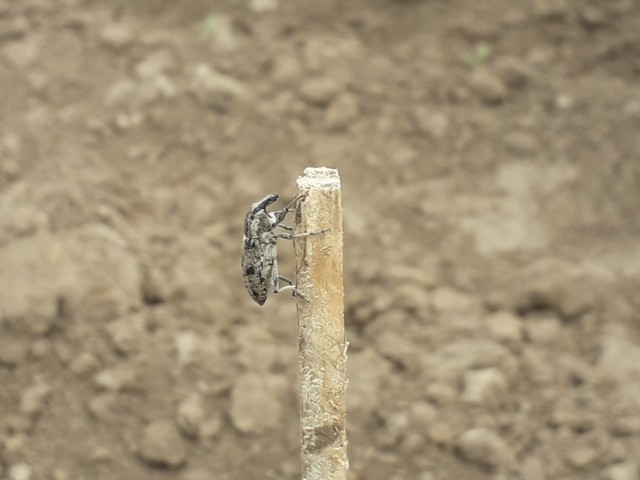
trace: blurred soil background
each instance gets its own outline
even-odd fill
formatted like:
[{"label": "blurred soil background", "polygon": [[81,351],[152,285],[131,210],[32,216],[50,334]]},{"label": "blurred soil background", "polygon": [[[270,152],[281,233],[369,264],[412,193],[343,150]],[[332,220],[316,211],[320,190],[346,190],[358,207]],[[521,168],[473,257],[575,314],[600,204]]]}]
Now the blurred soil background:
[{"label": "blurred soil background", "polygon": [[[214,479],[299,479],[295,302],[288,295],[274,296],[260,309],[244,291],[239,264],[243,216],[251,203],[273,191],[287,200],[295,194],[295,180],[305,166],[339,167],[344,190],[347,327],[350,341],[348,423],[353,480],[544,479],[639,480],[640,459],[640,2],[633,0],[336,1],[0,0],[0,478],[9,480]],[[281,249],[282,273],[293,275],[293,250],[286,244]]]}]

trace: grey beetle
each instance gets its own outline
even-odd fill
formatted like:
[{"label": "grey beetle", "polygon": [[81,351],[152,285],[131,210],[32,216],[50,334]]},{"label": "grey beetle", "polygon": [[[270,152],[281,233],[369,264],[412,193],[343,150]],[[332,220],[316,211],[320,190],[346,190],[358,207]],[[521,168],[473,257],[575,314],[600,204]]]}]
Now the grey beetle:
[{"label": "grey beetle", "polygon": [[[288,213],[294,210],[296,205],[305,195],[300,195],[295,198],[283,209],[272,212],[267,212],[266,208],[280,198],[277,194],[269,194],[259,201],[253,204],[245,217],[242,253],[242,272],[245,286],[253,300],[261,306],[266,302],[269,291],[276,293],[284,291],[292,291],[293,295],[296,295],[295,287],[290,279],[278,274],[276,242],[278,238],[292,239],[326,232],[326,230],[311,233],[293,234],[293,228],[281,224]],[[286,232],[274,232],[277,227],[287,230]],[[280,281],[287,282],[288,286],[280,287]]]}]

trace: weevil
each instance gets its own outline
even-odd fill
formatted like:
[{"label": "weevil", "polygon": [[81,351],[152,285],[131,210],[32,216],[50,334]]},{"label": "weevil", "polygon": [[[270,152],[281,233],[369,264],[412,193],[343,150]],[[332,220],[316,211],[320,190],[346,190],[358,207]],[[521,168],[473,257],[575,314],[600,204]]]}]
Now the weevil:
[{"label": "weevil", "polygon": [[[276,293],[290,290],[295,297],[296,291],[293,281],[279,274],[277,262],[277,238],[291,239],[324,233],[327,229],[317,232],[294,234],[293,228],[282,224],[288,213],[294,210],[297,204],[305,195],[296,196],[287,206],[280,210],[272,212],[267,212],[267,207],[278,200],[278,194],[269,194],[259,201],[253,204],[245,217],[242,253],[242,272],[245,286],[253,300],[260,305],[265,305],[269,291]],[[278,232],[274,230],[279,227],[286,231]],[[280,281],[287,282],[286,286],[280,286]]]}]

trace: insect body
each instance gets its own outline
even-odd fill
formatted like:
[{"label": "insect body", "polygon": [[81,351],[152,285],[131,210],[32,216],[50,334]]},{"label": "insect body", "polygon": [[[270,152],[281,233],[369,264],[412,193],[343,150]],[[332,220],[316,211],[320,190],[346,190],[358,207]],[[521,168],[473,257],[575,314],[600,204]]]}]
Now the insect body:
[{"label": "insect body", "polygon": [[[295,209],[295,205],[303,196],[298,196],[282,210],[269,212],[265,209],[279,198],[277,194],[269,194],[258,202],[253,204],[245,217],[242,256],[242,269],[245,286],[254,301],[260,305],[265,303],[270,290],[276,293],[289,290],[296,294],[295,288],[292,281],[285,277],[278,274],[277,259],[277,238],[291,239],[316,234],[323,232],[306,233],[294,235],[291,228],[282,224],[287,214]],[[274,232],[277,227],[287,230],[286,232]],[[280,281],[288,282],[288,286],[280,287]]]}]

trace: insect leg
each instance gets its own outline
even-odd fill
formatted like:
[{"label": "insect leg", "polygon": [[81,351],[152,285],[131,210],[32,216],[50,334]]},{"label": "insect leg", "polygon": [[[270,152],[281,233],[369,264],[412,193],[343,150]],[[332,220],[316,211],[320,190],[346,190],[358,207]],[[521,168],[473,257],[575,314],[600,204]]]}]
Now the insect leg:
[{"label": "insect leg", "polygon": [[291,284],[283,287],[279,287],[279,282],[276,282],[276,287],[274,288],[274,292],[277,293],[285,291],[292,291],[292,296],[296,296],[300,295],[297,291],[296,287],[293,285],[293,281],[283,276],[279,275],[277,276],[278,280],[282,280],[287,282]]},{"label": "insect leg", "polygon": [[301,194],[296,196],[292,201],[281,210],[274,212],[273,213],[276,219],[274,225],[274,227],[279,225],[285,218],[288,213],[295,210],[295,206],[300,200],[306,196],[306,194]]},{"label": "insect leg", "polygon": [[315,232],[309,232],[297,234],[293,234],[292,238],[299,238],[317,235],[319,235],[327,232],[330,231],[330,228],[326,228]]},{"label": "insect leg", "polygon": [[297,296],[298,294],[296,290],[295,286],[289,285],[290,286],[286,286],[279,288],[277,289],[279,290],[274,290],[274,293],[278,293],[286,291],[292,291],[292,296]]},{"label": "insect leg", "polygon": [[289,233],[291,232],[283,233],[277,233],[273,234],[274,237],[288,239],[301,238],[320,234],[325,233],[331,229],[327,228],[316,232],[309,232],[297,234]]},{"label": "insect leg", "polygon": [[[273,292],[277,293],[285,291],[292,291],[292,295],[295,296],[296,294],[296,289],[291,280],[283,276],[278,274],[277,263],[274,263],[271,274],[273,288]],[[281,288],[279,284],[280,279],[290,284]]]}]

